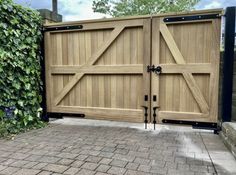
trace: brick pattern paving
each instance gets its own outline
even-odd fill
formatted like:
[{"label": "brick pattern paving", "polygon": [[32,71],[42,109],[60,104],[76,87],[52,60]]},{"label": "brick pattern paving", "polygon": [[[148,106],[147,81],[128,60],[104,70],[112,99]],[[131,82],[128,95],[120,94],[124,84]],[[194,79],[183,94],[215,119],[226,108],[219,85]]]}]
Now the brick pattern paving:
[{"label": "brick pattern paving", "polygon": [[[217,174],[233,174],[223,168],[212,162],[213,159],[209,156],[208,146],[211,150],[218,149],[223,150],[228,153],[226,149],[220,141],[218,136],[208,132],[203,133],[195,130],[185,131],[179,130],[179,131],[163,129],[158,132],[145,131],[126,127],[86,126],[81,125],[77,126],[61,125],[53,124],[46,128],[29,132],[18,136],[14,140],[8,141],[4,140],[0,140],[0,174],[3,175],[88,175],[106,175],[110,174],[117,175],[157,175],[161,174],[186,175],[201,175],[205,174],[210,175]],[[218,160],[223,157],[218,158],[216,153],[212,155]],[[231,160],[230,165],[234,166],[235,162]]]}]

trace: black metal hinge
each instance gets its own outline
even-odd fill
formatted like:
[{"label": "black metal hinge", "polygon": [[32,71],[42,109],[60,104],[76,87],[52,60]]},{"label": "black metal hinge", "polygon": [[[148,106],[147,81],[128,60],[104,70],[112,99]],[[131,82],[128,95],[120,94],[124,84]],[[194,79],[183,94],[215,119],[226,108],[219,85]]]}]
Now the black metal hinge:
[{"label": "black metal hinge", "polygon": [[44,28],[43,32],[44,31],[45,32],[52,31],[56,31],[60,30],[61,31],[70,30],[74,30],[83,29],[83,25],[76,25],[72,26],[64,26],[54,27],[50,27]]},{"label": "black metal hinge", "polygon": [[212,19],[219,18],[222,16],[219,14],[205,14],[207,15],[202,15],[186,16],[170,17],[164,18],[163,21],[166,22],[173,22],[186,21],[201,20]]}]

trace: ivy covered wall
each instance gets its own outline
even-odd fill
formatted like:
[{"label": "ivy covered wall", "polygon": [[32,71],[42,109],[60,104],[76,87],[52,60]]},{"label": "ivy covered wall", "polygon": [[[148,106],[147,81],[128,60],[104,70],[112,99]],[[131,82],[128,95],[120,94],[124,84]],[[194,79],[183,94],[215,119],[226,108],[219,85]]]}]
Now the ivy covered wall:
[{"label": "ivy covered wall", "polygon": [[37,11],[15,4],[12,0],[0,0],[0,117],[1,121],[0,128],[0,134],[12,133],[16,133],[20,130],[32,127],[36,127],[42,124],[40,120],[40,112],[41,110],[40,105],[41,99],[40,90],[42,84],[40,78],[41,67],[40,66],[40,42],[42,37],[41,30],[41,17]]}]

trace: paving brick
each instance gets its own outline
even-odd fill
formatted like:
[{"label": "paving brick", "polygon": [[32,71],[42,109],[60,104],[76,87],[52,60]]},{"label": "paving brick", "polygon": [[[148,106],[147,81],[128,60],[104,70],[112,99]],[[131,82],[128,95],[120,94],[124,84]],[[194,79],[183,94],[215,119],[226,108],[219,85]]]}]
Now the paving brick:
[{"label": "paving brick", "polygon": [[41,170],[27,169],[20,169],[20,170],[14,173],[14,175],[35,175],[39,173],[40,171]]},{"label": "paving brick", "polygon": [[80,155],[75,158],[75,159],[83,161],[84,160],[88,157],[88,155],[80,154]]},{"label": "paving brick", "polygon": [[108,171],[109,174],[118,175],[123,175],[126,171],[126,169],[124,168],[112,166]]},{"label": "paving brick", "polygon": [[147,165],[151,162],[150,161],[149,159],[140,158],[138,157],[134,159],[134,162],[140,164]]},{"label": "paving brick", "polygon": [[98,166],[100,164],[95,163],[88,162],[84,163],[81,167],[81,168],[91,170],[95,170]]},{"label": "paving brick", "polygon": [[31,155],[24,159],[25,160],[32,161],[36,161],[40,159],[42,156],[40,155]]},{"label": "paving brick", "polygon": [[105,152],[101,151],[99,155],[101,157],[110,158],[115,154],[110,152]]},{"label": "paving brick", "polygon": [[107,152],[111,152],[111,153],[115,151],[115,148],[113,147],[104,147],[101,151]]},{"label": "paving brick", "polygon": [[178,164],[177,167],[178,170],[190,170],[190,166],[187,164]]},{"label": "paving brick", "polygon": [[108,173],[98,172],[97,171],[95,175],[110,175]]},{"label": "paving brick", "polygon": [[110,163],[110,165],[120,167],[125,167],[126,166],[128,162],[126,161],[116,159],[114,160]]},{"label": "paving brick", "polygon": [[177,163],[173,162],[166,162],[165,167],[167,168],[176,169],[177,167]]},{"label": "paving brick", "polygon": [[190,165],[190,169],[191,171],[200,172],[208,172],[208,167],[207,166],[203,166],[199,165],[201,166],[197,165]]},{"label": "paving brick", "polygon": [[119,148],[115,150],[114,153],[122,154],[126,154],[124,155],[128,154],[129,150],[125,149],[124,149]]},{"label": "paving brick", "polygon": [[63,174],[68,175],[74,175],[79,172],[80,169],[78,168],[70,167],[70,168],[63,173]]},{"label": "paving brick", "polygon": [[2,171],[2,170],[7,168],[7,166],[0,165],[0,171]]},{"label": "paving brick", "polygon": [[111,164],[109,163],[113,160],[112,159],[106,158],[102,158],[100,162],[98,163],[105,164]]},{"label": "paving brick", "polygon": [[42,169],[48,165],[48,163],[39,163],[35,164],[35,166],[33,166],[33,169]]},{"label": "paving brick", "polygon": [[42,169],[45,170],[50,171],[58,173],[62,173],[68,169],[69,167],[68,166],[53,164],[49,164],[47,165]]},{"label": "paving brick", "polygon": [[10,175],[14,173],[19,170],[20,170],[20,168],[12,167],[8,167],[6,168],[1,171],[0,170],[0,174],[5,175]]},{"label": "paving brick", "polygon": [[158,167],[154,166],[156,167],[151,167],[150,172],[154,174],[165,174],[166,175],[168,170],[167,168],[162,168]]},{"label": "paving brick", "polygon": [[65,152],[59,154],[56,156],[63,158],[73,159],[79,155],[79,154],[72,153],[74,154],[68,153],[63,153]]},{"label": "paving brick", "polygon": [[1,162],[1,165],[10,165],[18,160],[14,159],[8,159],[3,162]]},{"label": "paving brick", "polygon": [[30,162],[29,161],[19,160],[11,164],[11,166],[16,167],[22,167],[26,164]]},{"label": "paving brick", "polygon": [[93,175],[97,172],[93,171],[86,169],[82,169],[76,174],[79,175]]},{"label": "paving brick", "polygon": [[83,161],[77,160],[73,162],[70,166],[79,168],[80,167],[86,162]]},{"label": "paving brick", "polygon": [[11,158],[15,159],[19,159],[22,160],[30,156],[29,154],[21,153],[15,153],[11,155]]},{"label": "paving brick", "polygon": [[146,172],[150,172],[151,166],[145,165],[141,165],[138,167],[138,171]]},{"label": "paving brick", "polygon": [[147,159],[149,157],[149,153],[145,152],[129,151],[128,155],[129,155],[133,156]]},{"label": "paving brick", "polygon": [[91,149],[98,151],[100,151],[104,148],[101,146],[95,146]]},{"label": "paving brick", "polygon": [[174,169],[169,169],[167,174],[170,175],[194,175],[194,172],[192,171],[182,171]]},{"label": "paving brick", "polygon": [[139,165],[140,164],[134,163],[129,162],[126,166],[125,168],[132,170],[137,170],[137,169]]},{"label": "paving brick", "polygon": [[103,157],[94,156],[90,156],[86,159],[84,160],[88,162],[98,163],[102,158]]},{"label": "paving brick", "polygon": [[51,175],[52,173],[53,172],[47,171],[42,171],[37,175]]},{"label": "paving brick", "polygon": [[67,166],[74,162],[74,160],[72,159],[62,159],[60,160],[56,163],[63,165],[67,165]]},{"label": "paving brick", "polygon": [[43,156],[37,161],[47,163],[54,163],[58,162],[61,158],[49,156]]},{"label": "paving brick", "polygon": [[149,173],[145,172],[141,172],[133,170],[126,170],[128,171],[124,174],[127,175],[152,175]]},{"label": "paving brick", "polygon": [[107,172],[111,166],[103,164],[101,164],[97,167],[96,171],[103,172]]},{"label": "paving brick", "polygon": [[135,158],[135,156],[124,155],[120,154],[116,154],[111,158],[116,159],[123,160],[124,161],[133,162],[133,161]]}]

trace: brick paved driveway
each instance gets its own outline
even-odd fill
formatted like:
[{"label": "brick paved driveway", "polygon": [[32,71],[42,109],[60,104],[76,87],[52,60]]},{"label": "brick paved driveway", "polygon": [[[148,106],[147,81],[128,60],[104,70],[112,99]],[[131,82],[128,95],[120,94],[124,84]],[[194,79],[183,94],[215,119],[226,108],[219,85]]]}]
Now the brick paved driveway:
[{"label": "brick paved driveway", "polygon": [[9,175],[7,174],[22,175],[47,175],[51,174],[55,175],[59,174],[104,175],[108,174],[127,175],[171,174],[175,175],[218,174],[236,174],[236,162],[217,136],[207,131],[200,131],[185,127],[163,126],[159,125],[157,131],[143,130],[143,124],[136,124],[76,119],[68,119],[59,120],[52,122],[50,126],[46,128],[29,132],[18,136],[14,140],[10,141],[0,140],[0,174]]}]

